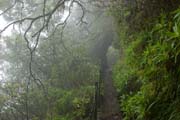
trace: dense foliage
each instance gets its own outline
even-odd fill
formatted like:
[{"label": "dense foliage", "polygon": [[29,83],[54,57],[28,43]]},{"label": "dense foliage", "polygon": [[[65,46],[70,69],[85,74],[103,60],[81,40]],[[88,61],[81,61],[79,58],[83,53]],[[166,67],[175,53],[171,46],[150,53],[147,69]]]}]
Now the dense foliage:
[{"label": "dense foliage", "polygon": [[[93,106],[92,106],[94,99],[94,83],[98,78],[98,73],[99,69],[97,64],[96,64],[89,58],[85,49],[81,46],[71,47],[70,51],[74,51],[69,54],[66,53],[64,48],[59,47],[59,42],[58,37],[48,38],[49,44],[43,43],[39,44],[39,48],[34,56],[35,62],[33,62],[33,71],[36,72],[36,78],[40,78],[43,82],[43,86],[38,83],[38,81],[29,81],[28,72],[29,74],[28,67],[29,55],[26,47],[25,42],[21,37],[15,34],[14,36],[4,38],[7,46],[6,48],[6,52],[3,52],[3,56],[4,60],[8,63],[7,68],[6,74],[7,74],[5,83],[1,85],[1,95],[0,109],[1,119],[5,120],[22,119],[26,119],[27,113],[26,111],[28,110],[29,117],[33,120],[61,120],[90,119],[92,115]],[[27,90],[27,81],[29,86],[28,93]]]},{"label": "dense foliage", "polygon": [[[0,80],[0,120],[7,120],[91,120],[103,111],[107,111],[103,109],[106,103],[116,104],[116,95],[113,91],[113,87],[111,80],[111,74],[113,74],[113,79],[118,95],[119,107],[124,120],[180,120],[180,69],[180,13],[180,0],[113,0],[105,2],[101,0],[13,0],[0,0],[0,19],[10,24],[3,28],[0,24]],[[107,116],[111,114],[121,118],[121,113],[114,111],[118,113],[109,113],[106,115],[102,113],[100,117]],[[2,33],[9,29],[11,30],[8,36]],[[114,66],[113,73],[111,71],[112,66]],[[113,98],[113,101],[107,98]],[[103,106],[98,105],[101,102]],[[108,8],[109,12],[105,12]],[[100,85],[96,82],[99,81]]]},{"label": "dense foliage", "polygon": [[[121,58],[117,64],[114,69],[114,80],[117,90],[119,93],[119,99],[124,117],[125,120],[179,120],[180,118],[179,104],[180,104],[179,88],[180,70],[180,49],[179,44],[180,34],[180,10],[176,7],[179,5],[177,0],[176,2],[171,1],[154,1],[147,0],[143,1],[138,1],[134,6],[130,6],[120,5],[114,9],[113,13],[119,23],[118,28],[121,46],[122,50],[121,49],[122,54]],[[145,9],[138,9],[139,5]],[[170,2],[174,5],[170,6],[169,2]],[[144,14],[147,14],[146,19],[144,15]],[[118,16],[121,12],[122,16]],[[141,2],[145,2],[142,5]],[[137,8],[135,12],[134,8]],[[152,14],[156,13],[156,15]],[[132,15],[134,18],[133,20]]]}]

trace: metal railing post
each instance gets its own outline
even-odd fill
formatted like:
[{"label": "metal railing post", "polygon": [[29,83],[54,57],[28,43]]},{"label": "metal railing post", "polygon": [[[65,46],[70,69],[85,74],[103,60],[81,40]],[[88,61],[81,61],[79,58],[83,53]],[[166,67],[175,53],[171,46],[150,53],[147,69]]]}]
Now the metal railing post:
[{"label": "metal railing post", "polygon": [[94,99],[95,97],[94,102],[94,118],[92,119],[97,120],[98,108],[100,108],[100,83],[99,82],[95,82],[95,95]]}]

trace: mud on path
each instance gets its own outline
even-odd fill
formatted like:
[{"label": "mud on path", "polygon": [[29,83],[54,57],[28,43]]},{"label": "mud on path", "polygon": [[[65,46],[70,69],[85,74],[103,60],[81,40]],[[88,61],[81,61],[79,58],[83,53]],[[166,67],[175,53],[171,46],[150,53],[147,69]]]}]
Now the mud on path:
[{"label": "mud on path", "polygon": [[117,93],[113,84],[112,75],[112,74],[111,70],[107,69],[106,72],[105,76],[104,77],[104,93],[103,98],[102,109],[102,113],[101,120],[122,120],[122,116],[120,112],[119,105],[117,98]]}]

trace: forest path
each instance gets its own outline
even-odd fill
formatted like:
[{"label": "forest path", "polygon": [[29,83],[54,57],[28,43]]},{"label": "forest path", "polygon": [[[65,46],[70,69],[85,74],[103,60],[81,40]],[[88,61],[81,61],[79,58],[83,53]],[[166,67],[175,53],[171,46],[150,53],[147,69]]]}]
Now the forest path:
[{"label": "forest path", "polygon": [[108,70],[107,68],[106,73],[104,77],[104,93],[102,107],[102,113],[101,120],[121,120],[122,118],[122,116],[119,110],[119,104],[117,98],[117,93],[113,84],[112,76],[112,72],[109,68]]}]

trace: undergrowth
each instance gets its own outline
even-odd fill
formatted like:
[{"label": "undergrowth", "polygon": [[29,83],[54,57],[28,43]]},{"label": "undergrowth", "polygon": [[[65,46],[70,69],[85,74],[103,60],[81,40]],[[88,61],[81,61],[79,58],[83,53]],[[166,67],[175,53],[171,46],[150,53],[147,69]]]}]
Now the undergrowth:
[{"label": "undergrowth", "polygon": [[[128,34],[128,29],[121,26],[121,29],[119,30],[120,40],[121,46],[123,46],[123,55],[115,67],[113,71],[114,82],[117,90],[119,94],[119,99],[122,112],[123,112],[124,120],[180,120],[180,41],[180,8],[172,12],[167,12],[163,13],[152,22],[144,28],[139,31]],[[120,36],[123,35],[123,37]]]}]

